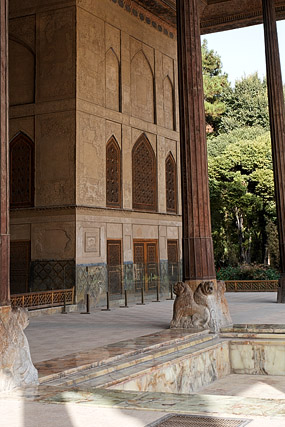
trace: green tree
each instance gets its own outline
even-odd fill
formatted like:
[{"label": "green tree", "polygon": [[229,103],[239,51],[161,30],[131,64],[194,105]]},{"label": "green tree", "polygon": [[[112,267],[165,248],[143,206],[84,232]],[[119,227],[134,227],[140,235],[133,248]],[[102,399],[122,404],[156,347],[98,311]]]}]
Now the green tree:
[{"label": "green tree", "polygon": [[227,74],[222,72],[222,65],[220,56],[213,50],[208,49],[207,41],[205,39],[202,43],[202,62],[204,86],[205,111],[206,117],[206,129],[207,133],[217,132],[221,116],[225,113],[226,107],[224,100],[224,91],[230,87]]},{"label": "green tree", "polygon": [[266,80],[261,80],[256,73],[236,81],[234,89],[228,88],[223,94],[223,101],[225,105],[225,113],[221,119],[220,130],[223,132],[229,132],[236,128],[248,126],[251,127],[256,126],[260,126],[269,131],[269,123],[268,104]]},{"label": "green tree", "polygon": [[271,151],[270,134],[259,128],[238,129],[227,135],[221,135],[209,140],[209,175],[212,217],[212,226],[216,260],[222,265],[255,262],[264,262],[265,250],[268,237],[266,227],[269,222],[276,224],[276,218],[274,196],[274,188]]}]

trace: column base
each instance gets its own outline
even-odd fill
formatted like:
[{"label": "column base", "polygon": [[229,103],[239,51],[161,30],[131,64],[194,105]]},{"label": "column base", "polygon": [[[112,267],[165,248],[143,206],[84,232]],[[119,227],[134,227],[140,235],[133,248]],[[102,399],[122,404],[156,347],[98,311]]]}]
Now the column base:
[{"label": "column base", "polygon": [[176,296],[173,308],[173,318],[170,325],[171,328],[192,329],[210,329],[217,332],[223,327],[231,325],[232,321],[229,310],[225,294],[226,287],[224,282],[215,280],[207,281],[188,280],[184,282],[177,282],[173,289]]},{"label": "column base", "polygon": [[28,326],[28,314],[26,310],[21,308],[17,308],[13,309],[9,306],[2,306],[0,309],[0,392],[9,392],[16,388],[31,385],[38,385],[38,373],[33,364],[31,359],[29,345],[23,330]]},{"label": "column base", "polygon": [[285,278],[283,275],[279,280],[277,296],[277,303],[285,303]]}]

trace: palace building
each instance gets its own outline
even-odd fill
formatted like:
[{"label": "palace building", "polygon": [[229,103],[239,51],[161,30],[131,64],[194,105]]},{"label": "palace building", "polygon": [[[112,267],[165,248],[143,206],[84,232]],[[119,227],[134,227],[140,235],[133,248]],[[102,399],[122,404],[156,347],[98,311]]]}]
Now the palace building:
[{"label": "palace building", "polygon": [[[142,288],[148,297],[157,292],[168,296],[170,285],[179,279],[184,282],[180,287],[195,292],[201,282],[212,281],[207,289],[216,296],[219,318],[226,317],[225,302],[222,298],[223,292],[217,283],[214,262],[208,181],[206,134],[200,35],[262,23],[264,28],[274,173],[280,248],[280,274],[278,301],[285,303],[285,138],[284,105],[276,20],[285,18],[285,0],[0,0],[1,23],[0,30],[1,77],[0,129],[1,133],[0,283],[0,320],[8,325],[26,322],[11,311],[10,294],[74,288],[77,306],[81,309],[89,293],[93,307],[105,303],[107,290],[112,299],[121,299],[125,289],[132,296],[139,295]],[[13,330],[6,329],[0,348],[1,357],[7,350],[6,341],[12,340]],[[1,370],[9,358],[5,357]]]},{"label": "palace building", "polygon": [[[108,290],[112,297],[119,297],[125,289],[134,294],[143,287],[146,292],[155,291],[159,281],[160,292],[168,293],[169,283],[179,279],[182,253],[182,238],[177,51],[176,8],[174,0],[143,1],[117,0],[58,0],[53,2],[29,0],[9,0],[9,125],[11,249],[11,294],[75,287],[77,303],[83,304],[86,292],[91,294],[93,306],[98,304]],[[261,22],[260,1],[255,0],[250,7],[236,1],[214,1],[202,2],[201,33],[209,32]],[[276,4],[278,17],[284,17],[284,3],[279,0]]]},{"label": "palace building", "polygon": [[143,2],[128,2],[107,0],[81,1],[11,1],[9,20],[10,172],[11,258],[11,294],[75,287],[77,303],[83,302],[85,293],[89,291],[94,305],[109,290],[111,296],[120,296],[125,288],[134,293],[144,286],[146,292],[155,291],[159,276],[161,291],[168,290],[168,270],[176,279],[181,258],[181,209],[177,63],[175,18],[169,22],[145,8]]}]

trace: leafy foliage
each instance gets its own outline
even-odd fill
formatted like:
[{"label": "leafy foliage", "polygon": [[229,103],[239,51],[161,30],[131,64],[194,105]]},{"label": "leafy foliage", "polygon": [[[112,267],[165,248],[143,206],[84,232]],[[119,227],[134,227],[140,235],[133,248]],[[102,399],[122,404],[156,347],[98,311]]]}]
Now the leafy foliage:
[{"label": "leafy foliage", "polygon": [[228,132],[236,128],[248,126],[260,126],[268,130],[269,130],[269,125],[268,102],[266,80],[261,80],[256,73],[255,74],[244,77],[240,80],[236,81],[234,89],[228,87],[224,94],[223,101],[225,105],[225,114],[221,120],[220,129],[221,132]]},{"label": "leafy foliage", "polygon": [[276,219],[274,196],[274,187],[271,152],[270,134],[259,128],[246,129],[234,131],[227,135],[221,135],[209,140],[209,177],[212,217],[212,226],[215,255],[218,266],[229,265],[236,265],[240,263],[263,262],[265,257],[265,247],[267,240],[266,225],[270,222],[275,225]]},{"label": "leafy foliage", "polygon": [[261,80],[256,73],[242,78],[236,82],[234,88],[230,87],[227,74],[223,72],[220,55],[209,49],[205,39],[202,46],[206,125],[208,137],[209,176],[212,219],[212,232],[216,262],[220,272],[217,276],[221,278],[248,279],[263,279],[276,278],[276,272],[267,268],[253,267],[251,263],[258,264],[271,263],[271,266],[278,268],[279,264],[279,252],[275,202],[274,197],[274,186],[269,127],[268,101],[266,79]]},{"label": "leafy foliage", "polygon": [[224,93],[227,88],[229,88],[228,75],[222,72],[222,65],[220,56],[212,50],[208,49],[207,41],[205,39],[202,44],[202,62],[204,82],[205,109],[207,128],[207,133],[217,132],[218,126],[222,115],[226,110],[226,106],[224,100]]},{"label": "leafy foliage", "polygon": [[217,279],[220,280],[279,280],[280,274],[275,268],[266,267],[263,265],[243,265],[235,267],[230,266],[222,268],[217,272]]}]

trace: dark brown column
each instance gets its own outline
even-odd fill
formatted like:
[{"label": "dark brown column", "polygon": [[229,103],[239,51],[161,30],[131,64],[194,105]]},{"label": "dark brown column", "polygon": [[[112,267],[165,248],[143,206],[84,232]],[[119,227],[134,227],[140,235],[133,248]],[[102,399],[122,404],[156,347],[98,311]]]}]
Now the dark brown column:
[{"label": "dark brown column", "polygon": [[270,121],[272,148],[276,202],[279,236],[280,258],[280,266],[281,278],[279,282],[278,298],[278,302],[285,303],[285,128],[284,119],[285,121],[283,90],[279,52],[274,0],[263,0],[263,12],[267,76]]},{"label": "dark brown column", "polygon": [[183,280],[198,280],[215,279],[215,273],[211,227],[208,175],[207,154],[203,85],[199,11],[202,4],[201,0],[177,0],[178,53],[180,120],[182,190],[183,240]]},{"label": "dark brown column", "polygon": [[7,35],[8,25],[8,0],[0,0],[0,44],[1,66],[0,86],[1,92],[0,121],[1,147],[0,145],[0,167],[1,165],[0,175],[1,179],[0,184],[1,208],[0,213],[0,306],[9,305],[10,301],[9,278],[9,205],[8,180],[9,176],[8,167],[8,73],[7,64],[8,60],[7,55],[8,51],[7,49],[8,39]]}]

